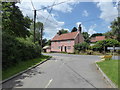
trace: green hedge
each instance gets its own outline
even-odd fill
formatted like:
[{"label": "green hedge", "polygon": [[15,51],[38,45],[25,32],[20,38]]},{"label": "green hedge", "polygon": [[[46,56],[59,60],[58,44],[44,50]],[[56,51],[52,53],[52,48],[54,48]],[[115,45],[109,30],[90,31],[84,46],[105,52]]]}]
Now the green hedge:
[{"label": "green hedge", "polygon": [[27,39],[22,38],[18,38],[5,34],[3,34],[2,37],[2,65],[3,69],[9,68],[11,66],[21,61],[28,60],[35,58],[40,57],[41,54],[40,51],[41,50],[39,45],[37,44],[33,44],[35,43],[25,40]]}]

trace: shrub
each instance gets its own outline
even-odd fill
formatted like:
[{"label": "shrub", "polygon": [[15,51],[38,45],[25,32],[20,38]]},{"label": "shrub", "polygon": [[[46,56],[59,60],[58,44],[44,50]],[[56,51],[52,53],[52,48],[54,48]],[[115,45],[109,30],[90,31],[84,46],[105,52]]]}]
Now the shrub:
[{"label": "shrub", "polygon": [[85,42],[77,44],[74,45],[74,49],[78,51],[78,52],[83,51],[85,52],[89,47],[89,44]]},{"label": "shrub", "polygon": [[2,37],[3,35],[2,39],[3,43],[2,41],[2,63],[3,69],[7,68],[15,64],[16,63],[21,62],[19,61],[29,60],[40,56],[41,54],[40,55],[40,50],[41,50],[38,44],[33,44],[35,43],[30,42],[23,38],[16,38],[7,34],[3,34]]}]

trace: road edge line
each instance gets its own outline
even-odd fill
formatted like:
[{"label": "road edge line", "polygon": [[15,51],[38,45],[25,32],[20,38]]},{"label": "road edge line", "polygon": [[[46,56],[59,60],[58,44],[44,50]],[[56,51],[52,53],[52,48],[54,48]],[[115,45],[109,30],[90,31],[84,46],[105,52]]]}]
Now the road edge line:
[{"label": "road edge line", "polygon": [[16,77],[21,75],[26,72],[42,64],[47,61],[51,58],[53,57],[49,57],[49,58],[35,65],[30,67],[27,69],[16,74],[4,80],[2,80],[2,83],[0,83],[1,85],[2,84]]},{"label": "road edge line", "polygon": [[97,64],[97,62],[102,62],[100,61],[96,61],[95,64],[97,68],[97,70],[99,70],[104,78],[105,78],[105,81],[109,83],[113,88],[117,88],[117,87],[108,77]]}]

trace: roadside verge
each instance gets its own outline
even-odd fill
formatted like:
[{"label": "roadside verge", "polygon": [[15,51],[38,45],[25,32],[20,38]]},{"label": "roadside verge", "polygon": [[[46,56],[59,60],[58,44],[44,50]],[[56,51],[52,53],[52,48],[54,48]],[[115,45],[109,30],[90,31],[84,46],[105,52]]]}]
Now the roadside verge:
[{"label": "roadside verge", "polygon": [[117,88],[117,87],[108,77],[97,64],[97,62],[101,62],[102,61],[97,61],[95,62],[97,69],[98,70],[99,70],[103,76],[106,82],[110,84],[113,88]]},{"label": "roadside verge", "polygon": [[26,72],[40,65],[41,64],[42,64],[47,61],[50,60],[51,57],[48,57],[48,58],[43,61],[42,61],[39,63],[30,67],[29,68],[18,73],[4,80],[2,80],[2,84],[16,77],[21,75]]}]

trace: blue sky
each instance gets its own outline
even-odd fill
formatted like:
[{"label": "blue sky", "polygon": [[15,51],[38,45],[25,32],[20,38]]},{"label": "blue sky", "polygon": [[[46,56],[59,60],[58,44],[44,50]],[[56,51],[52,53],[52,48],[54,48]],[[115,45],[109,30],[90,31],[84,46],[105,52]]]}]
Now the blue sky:
[{"label": "blue sky", "polygon": [[[118,14],[117,7],[117,3],[114,3],[113,5],[113,0],[110,0],[110,2],[104,2],[101,0],[100,2],[99,0],[96,2],[81,2],[78,0],[72,0],[72,2],[68,2],[52,7],[52,10],[50,14],[50,8],[38,11],[37,12],[37,21],[43,22],[44,24],[44,29],[45,27],[44,34],[45,32],[44,38],[51,39],[58,31],[59,30],[63,28],[64,29],[66,29],[70,31],[74,27],[78,27],[78,24],[82,23],[82,29],[84,32],[88,32],[90,35],[94,33],[103,33],[108,31],[111,29],[109,28],[111,21],[112,21],[116,18]],[[28,15],[29,17],[33,18],[33,8],[31,4],[30,0],[23,0],[20,5],[19,3],[18,5],[22,11],[24,15]],[[52,0],[48,0],[43,2],[42,0],[33,0],[34,7],[35,9],[39,9],[43,7],[53,5],[53,3],[58,3],[66,0],[55,0],[57,1]],[[117,0],[116,2],[118,2]]]}]

